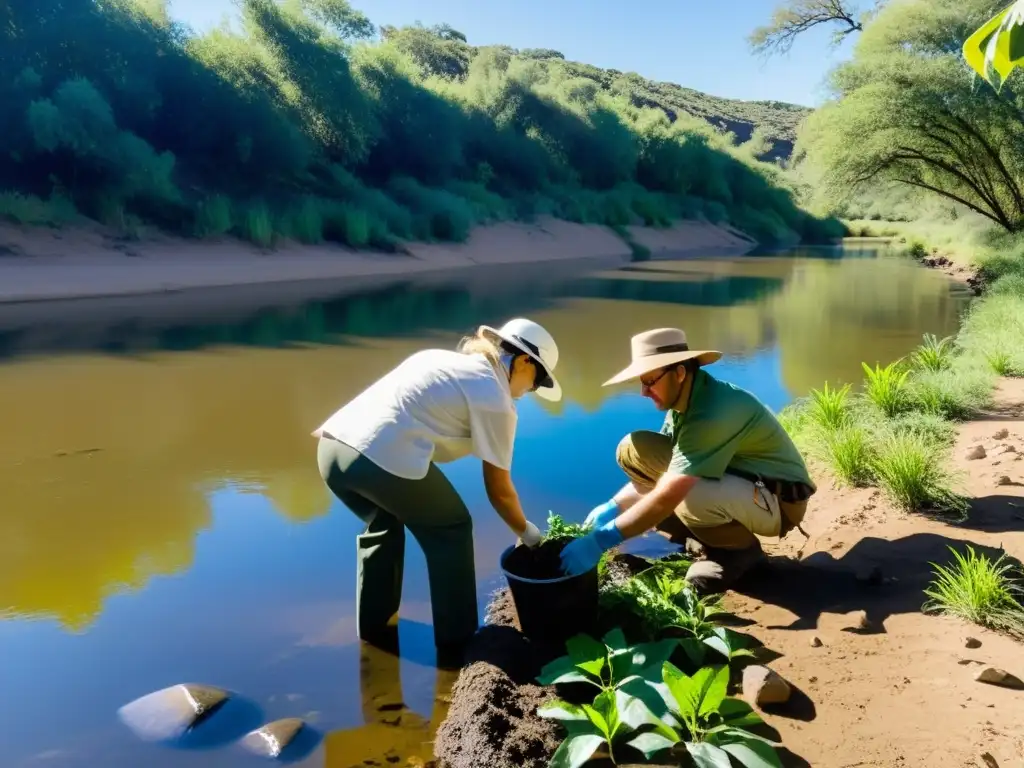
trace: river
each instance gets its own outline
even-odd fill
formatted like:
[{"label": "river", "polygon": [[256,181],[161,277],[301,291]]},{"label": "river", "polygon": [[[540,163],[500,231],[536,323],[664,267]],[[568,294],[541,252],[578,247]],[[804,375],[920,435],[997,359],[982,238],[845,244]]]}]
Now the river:
[{"label": "river", "polygon": [[[559,345],[564,402],[553,405],[528,397],[522,400],[513,473],[528,516],[542,527],[549,510],[577,520],[622,484],[612,453],[622,433],[660,424],[659,416],[634,388],[603,389],[600,383],[628,361],[629,335],[650,327],[685,328],[692,344],[726,353],[712,372],[749,389],[775,410],[825,382],[860,381],[862,361],[886,363],[911,351],[925,333],[952,334],[967,298],[942,275],[868,247],[726,258],[646,262],[618,270],[547,279],[542,265],[526,267],[533,273],[484,290],[453,284],[422,290],[400,288],[258,314],[244,321],[160,328],[124,322],[69,346],[49,333],[0,339],[0,401],[5,405],[0,457],[0,688],[7,699],[0,745],[3,766],[232,768],[259,763],[238,747],[237,736],[269,719],[301,715],[313,726],[291,760],[296,765],[337,768],[431,756],[429,741],[452,678],[433,668],[429,602],[422,553],[409,539],[401,629],[402,659],[361,651],[353,633],[356,518],[326,492],[317,473],[312,430],[334,409],[416,348],[452,345],[475,325],[525,314],[548,327]],[[140,741],[117,718],[118,707],[143,694],[179,682],[206,683],[230,689],[237,697],[182,746],[160,746]],[[502,582],[496,558],[512,539],[483,496],[479,462],[467,459],[444,468],[474,513],[480,603]],[[402,702],[407,707],[389,720],[381,723],[380,704]]]}]

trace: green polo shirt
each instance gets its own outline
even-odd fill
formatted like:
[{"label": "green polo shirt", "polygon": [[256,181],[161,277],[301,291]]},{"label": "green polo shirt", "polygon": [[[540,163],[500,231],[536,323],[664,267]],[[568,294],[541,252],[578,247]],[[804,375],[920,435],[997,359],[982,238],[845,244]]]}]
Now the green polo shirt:
[{"label": "green polo shirt", "polygon": [[689,404],[682,413],[671,409],[667,414],[661,432],[673,438],[673,448],[668,472],[719,480],[728,468],[758,475],[766,479],[802,482],[814,487],[802,457],[792,440],[771,411],[751,393],[730,383],[718,380],[700,368],[694,378]]}]

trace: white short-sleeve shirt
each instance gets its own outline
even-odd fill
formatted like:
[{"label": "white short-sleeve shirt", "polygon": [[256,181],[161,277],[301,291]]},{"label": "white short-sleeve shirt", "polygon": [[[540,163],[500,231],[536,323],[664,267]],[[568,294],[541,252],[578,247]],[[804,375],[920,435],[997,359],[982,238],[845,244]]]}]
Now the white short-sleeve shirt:
[{"label": "white short-sleeve shirt", "polygon": [[471,454],[502,469],[510,470],[517,422],[517,414],[507,379],[499,375],[483,355],[431,349],[413,354],[329,417],[319,428],[359,451],[383,469],[402,478],[419,479],[426,475],[430,462],[446,463]]}]

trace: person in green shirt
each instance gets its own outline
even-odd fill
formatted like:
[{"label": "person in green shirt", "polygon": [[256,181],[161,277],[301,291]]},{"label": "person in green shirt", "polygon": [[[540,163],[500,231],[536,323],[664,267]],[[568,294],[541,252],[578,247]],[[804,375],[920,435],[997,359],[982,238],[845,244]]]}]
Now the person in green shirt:
[{"label": "person in green shirt", "polygon": [[666,415],[660,431],[638,430],[626,435],[618,445],[616,459],[630,481],[608,501],[592,510],[585,521],[591,531],[563,548],[562,567],[571,575],[593,568],[603,551],[654,528],[674,541],[687,546],[691,539],[707,556],[690,566],[685,579],[701,594],[725,591],[764,556],[759,537],[782,537],[803,520],[809,497],[817,491],[801,454],[772,412],[750,392],[714,377],[703,368],[722,358],[717,350],[691,350],[682,329],[666,328],[645,331],[631,338],[632,363],[603,386],[639,379],[642,394]]}]

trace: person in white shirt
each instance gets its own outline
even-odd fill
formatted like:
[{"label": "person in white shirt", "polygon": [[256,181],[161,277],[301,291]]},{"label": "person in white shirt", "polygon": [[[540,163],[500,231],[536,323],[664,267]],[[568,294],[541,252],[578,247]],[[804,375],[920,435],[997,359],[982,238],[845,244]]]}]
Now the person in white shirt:
[{"label": "person in white shirt", "polygon": [[515,400],[530,391],[555,402],[561,398],[561,388],[553,376],[559,349],[546,329],[528,319],[516,318],[497,329],[485,325],[461,341],[457,350],[429,349],[414,353],[328,418],[312,435],[319,437],[317,457],[321,476],[330,490],[367,524],[357,543],[357,633],[361,640],[391,647],[401,597],[406,527],[411,531],[424,551],[428,571],[437,658],[458,656],[467,640],[479,628],[471,516],[463,500],[437,465],[473,454],[482,461],[483,481],[491,506],[526,546],[536,546],[542,538],[538,528],[526,519],[510,474],[517,421]]}]

